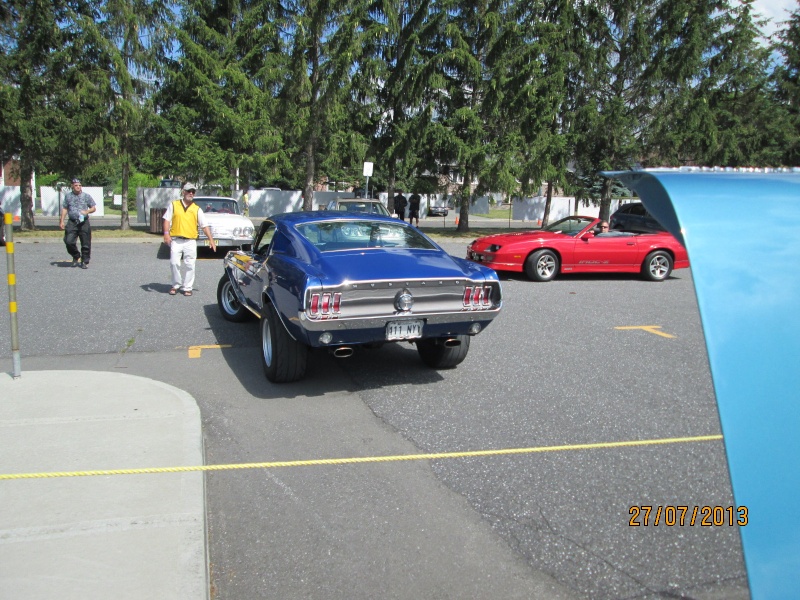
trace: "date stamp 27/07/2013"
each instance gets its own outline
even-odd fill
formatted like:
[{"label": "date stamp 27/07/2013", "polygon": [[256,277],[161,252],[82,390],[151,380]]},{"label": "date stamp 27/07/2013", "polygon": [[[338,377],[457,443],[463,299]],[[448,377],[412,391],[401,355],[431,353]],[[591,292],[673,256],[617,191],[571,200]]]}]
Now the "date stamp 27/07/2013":
[{"label": "date stamp 27/07/2013", "polygon": [[748,525],[748,508],[744,506],[709,506],[667,505],[640,505],[629,507],[629,526],[693,526],[698,525],[707,527],[732,526],[736,525],[743,526]]}]

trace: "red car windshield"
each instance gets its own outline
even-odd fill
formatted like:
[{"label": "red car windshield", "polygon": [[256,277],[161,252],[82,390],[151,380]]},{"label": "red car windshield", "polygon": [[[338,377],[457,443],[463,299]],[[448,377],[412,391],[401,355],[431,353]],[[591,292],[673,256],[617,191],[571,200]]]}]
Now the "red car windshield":
[{"label": "red car windshield", "polygon": [[575,236],[596,220],[591,218],[572,216],[574,217],[567,217],[553,223],[542,229],[542,231],[547,231],[556,233],[560,233],[571,236]]}]

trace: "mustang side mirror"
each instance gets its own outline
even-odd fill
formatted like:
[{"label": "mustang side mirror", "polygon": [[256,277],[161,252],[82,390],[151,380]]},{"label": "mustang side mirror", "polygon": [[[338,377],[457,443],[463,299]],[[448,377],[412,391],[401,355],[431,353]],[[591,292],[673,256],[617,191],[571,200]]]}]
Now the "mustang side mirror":
[{"label": "mustang side mirror", "polygon": [[595,237],[595,236],[594,232],[590,231],[585,233],[581,236],[582,241],[583,240],[587,240],[591,238]]}]

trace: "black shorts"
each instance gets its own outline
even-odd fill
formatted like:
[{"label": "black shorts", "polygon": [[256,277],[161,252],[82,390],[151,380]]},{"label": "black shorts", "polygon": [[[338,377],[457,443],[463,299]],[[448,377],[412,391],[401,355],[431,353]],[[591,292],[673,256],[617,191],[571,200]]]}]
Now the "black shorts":
[{"label": "black shorts", "polygon": [[409,211],[409,218],[419,218],[419,209],[410,208]]}]

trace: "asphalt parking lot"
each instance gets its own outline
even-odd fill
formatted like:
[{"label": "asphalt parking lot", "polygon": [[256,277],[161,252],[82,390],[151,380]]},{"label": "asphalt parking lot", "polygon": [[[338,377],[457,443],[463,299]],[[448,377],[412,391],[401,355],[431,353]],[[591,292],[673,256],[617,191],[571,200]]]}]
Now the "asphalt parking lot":
[{"label": "asphalt parking lot", "polygon": [[[442,453],[463,454],[441,459],[209,473],[206,480],[213,598],[244,598],[745,598],[749,595],[736,526],[665,525],[631,526],[632,506],[733,506],[724,451],[720,431],[690,270],[677,271],[669,281],[650,284],[632,276],[571,276],[536,285],[520,276],[503,276],[504,312],[474,341],[466,361],[455,370],[436,372],[423,367],[411,345],[393,345],[341,359],[314,352],[305,381],[285,386],[271,386],[260,373],[256,325],[226,323],[216,309],[216,284],[222,272],[219,257],[204,255],[198,266],[197,293],[191,298],[169,297],[168,263],[156,242],[147,240],[126,243],[96,242],[89,270],[65,268],[69,259],[60,242],[16,244],[17,292],[23,369],[117,370],[162,381],[186,390],[198,401],[203,417],[207,464]],[[0,316],[0,358],[10,363],[8,313]],[[444,242],[445,249],[463,257],[465,242]],[[466,456],[464,452],[510,450],[509,454]]]}]

